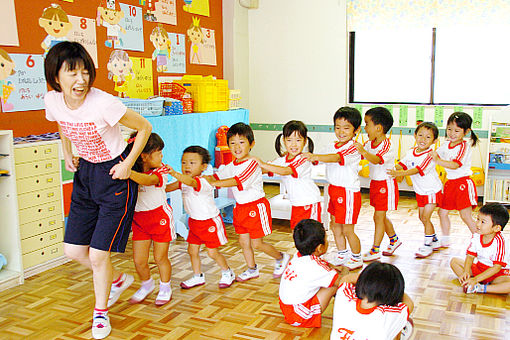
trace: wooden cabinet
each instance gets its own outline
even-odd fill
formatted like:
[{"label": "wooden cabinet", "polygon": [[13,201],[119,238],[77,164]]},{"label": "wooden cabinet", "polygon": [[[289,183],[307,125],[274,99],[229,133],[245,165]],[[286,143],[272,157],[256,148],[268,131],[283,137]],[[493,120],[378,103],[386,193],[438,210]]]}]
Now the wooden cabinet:
[{"label": "wooden cabinet", "polygon": [[0,253],[7,259],[7,265],[0,270],[0,291],[7,288],[23,283],[23,270],[21,254],[20,235],[17,210],[18,212],[14,159],[13,138],[12,131],[8,130],[0,130],[0,170],[5,171],[0,177]]},{"label": "wooden cabinet", "polygon": [[19,224],[22,261],[26,277],[30,276],[60,264],[65,261],[63,254],[64,219],[63,212],[61,175],[59,155],[59,141],[42,142],[16,145],[14,149],[19,218]]}]

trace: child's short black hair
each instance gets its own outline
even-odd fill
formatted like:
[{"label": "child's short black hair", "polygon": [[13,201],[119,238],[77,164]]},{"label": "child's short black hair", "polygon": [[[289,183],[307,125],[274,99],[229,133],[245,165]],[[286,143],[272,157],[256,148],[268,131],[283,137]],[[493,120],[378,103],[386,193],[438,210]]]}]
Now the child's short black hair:
[{"label": "child's short black hair", "polygon": [[250,126],[244,123],[240,122],[235,124],[230,127],[227,133],[227,143],[229,142],[230,138],[236,135],[238,135],[242,137],[244,137],[248,140],[250,144],[252,144],[254,140],[254,135],[253,131]]},{"label": "child's short black hair", "polygon": [[[162,150],[164,147],[164,142],[160,136],[156,133],[152,132],[149,137],[140,155],[136,160],[134,170],[141,171],[143,168],[143,162],[141,154],[149,154],[153,152]],[[133,142],[136,137],[138,132],[134,131],[130,136],[129,145],[132,149]]]},{"label": "child's short black hair", "polygon": [[293,237],[295,244],[296,248],[302,256],[311,255],[320,244],[325,244],[326,236],[325,230],[321,222],[311,219],[302,219],[295,227],[293,233]]},{"label": "child's short black hair", "polygon": [[420,129],[425,128],[432,131],[434,138],[435,141],[438,138],[439,134],[439,132],[437,126],[432,122],[421,122],[423,123],[419,124],[415,130],[414,134],[416,135]]},{"label": "child's short black hair", "polygon": [[183,154],[188,153],[195,153],[201,156],[202,162],[202,164],[206,164],[210,163],[211,159],[210,155],[207,149],[204,148],[200,146],[194,145],[192,146],[188,146],[183,152]]},{"label": "child's short black hair", "polygon": [[375,302],[379,305],[384,305],[395,306],[403,300],[405,284],[404,279],[399,269],[395,266],[389,263],[373,262],[366,267],[361,273],[357,281],[355,288],[355,293],[359,299],[366,299],[370,302]]},{"label": "child's short black hair", "polygon": [[357,130],[361,124],[362,119],[361,114],[356,108],[345,106],[347,107],[342,107],[337,110],[334,115],[333,120],[333,124],[335,124],[338,118],[339,119],[344,119],[351,124],[354,128],[354,130]]},{"label": "child's short black hair", "polygon": [[57,81],[58,74],[64,62],[66,63],[69,70],[74,70],[78,65],[83,63],[83,67],[88,71],[89,76],[88,87],[91,88],[96,76],[96,72],[93,60],[89,54],[81,44],[77,42],[63,41],[52,47],[49,51],[44,61],[45,73],[45,77],[48,84],[57,92],[63,92]]},{"label": "child's short black hair", "polygon": [[391,113],[387,108],[383,107],[376,107],[369,109],[365,114],[365,116],[369,116],[374,124],[375,125],[381,125],[383,129],[383,133],[385,134],[390,130],[393,125],[394,119],[393,121],[393,117]]},{"label": "child's short black hair", "polygon": [[509,214],[507,208],[501,204],[497,202],[491,202],[487,203],[480,208],[479,213],[485,215],[490,216],[492,221],[493,225],[500,225],[502,231],[507,223],[509,219]]}]

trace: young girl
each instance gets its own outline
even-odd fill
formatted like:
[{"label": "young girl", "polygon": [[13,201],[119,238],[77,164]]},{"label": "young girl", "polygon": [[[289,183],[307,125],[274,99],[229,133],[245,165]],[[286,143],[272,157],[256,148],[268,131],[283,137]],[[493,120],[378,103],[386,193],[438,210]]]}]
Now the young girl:
[{"label": "young girl", "polygon": [[199,146],[190,146],[184,150],[182,158],[182,174],[169,167],[169,173],[179,181],[167,185],[166,190],[171,191],[181,188],[183,199],[184,207],[189,216],[188,223],[189,228],[188,243],[188,250],[194,274],[191,278],[181,283],[182,288],[187,289],[205,284],[205,278],[201,268],[201,264],[199,255],[200,245],[205,244],[209,256],[222,268],[222,274],[219,283],[219,288],[225,288],[231,286],[235,278],[234,272],[229,267],[224,256],[218,251],[218,247],[227,243],[227,238],[220,213],[214,202],[214,187],[210,185],[206,177],[201,176],[210,161],[210,156],[207,150]]},{"label": "young girl", "polygon": [[330,339],[382,339],[393,340],[400,334],[401,340],[410,338],[412,331],[412,321],[408,318],[414,307],[412,300],[404,291],[405,284],[403,276],[397,267],[388,263],[372,262],[360,273],[347,275],[341,278],[340,285],[336,294],[333,313],[333,325]]},{"label": "young girl", "polygon": [[[159,306],[163,305],[170,301],[172,293],[170,282],[172,268],[168,256],[169,242],[175,239],[175,227],[171,208],[167,203],[165,190],[167,182],[167,176],[168,170],[162,165],[162,151],[164,143],[160,136],[152,132],[146,145],[137,161],[137,165],[143,172],[131,171],[130,179],[139,184],[138,200],[136,204],[132,227],[133,235],[133,256],[136,270],[141,280],[141,288],[130,298],[129,303],[140,303],[154,290],[155,285],[150,273],[148,262],[151,243],[153,243],[153,251],[154,259],[159,269],[160,277],[159,292],[154,303]],[[130,142],[135,140],[136,132],[131,137]]]},{"label": "young girl", "polygon": [[[311,177],[312,164],[301,154],[304,148],[307,143],[309,152],[313,152],[313,141],[307,135],[307,128],[304,123],[300,121],[292,120],[285,124],[283,128],[283,132],[278,135],[275,144],[276,151],[280,157],[270,163],[266,163],[258,159],[256,159],[262,169],[268,171],[270,175],[275,173],[283,176],[282,181],[286,189],[290,201],[292,205],[291,219],[290,224],[292,230],[301,219],[313,219],[321,222],[321,203],[322,199],[319,188],[316,186]],[[281,142],[282,138],[286,151],[284,154],[281,149]]]},{"label": "young girl", "polygon": [[153,30],[150,36],[150,40],[153,44],[155,49],[152,55],[152,60],[157,60],[157,72],[165,72],[168,68],[167,64],[170,57],[171,51],[171,41],[166,30],[165,30],[161,24],[158,24]]},{"label": "young girl", "polygon": [[[472,216],[472,210],[477,206],[477,190],[473,181],[470,177],[472,173],[471,168],[471,146],[475,146],[478,142],[478,138],[475,133],[471,130],[472,118],[467,114],[463,112],[455,112],[449,117],[447,122],[446,137],[449,143],[445,143],[438,148],[437,152],[433,151],[431,154],[434,161],[439,165],[445,168],[447,180],[443,189],[443,199],[438,212],[440,219],[443,235],[441,242],[442,246],[448,247],[450,242],[449,238],[450,228],[450,222],[448,214],[450,210],[458,210],[460,216],[469,228],[472,234],[476,231],[476,223]],[[463,138],[470,132],[471,145]]]},{"label": "young girl", "polygon": [[132,67],[132,62],[127,53],[123,50],[114,50],[111,54],[107,65],[108,73],[108,79],[112,79],[114,83],[114,90],[118,92],[118,97],[127,97],[128,82],[134,78],[134,73]]},{"label": "young girl", "polygon": [[200,64],[201,52],[202,47],[204,42],[203,35],[200,25],[200,19],[196,17],[192,17],[192,23],[188,29],[187,32],[188,37],[191,43],[190,48],[190,64]]},{"label": "young girl", "polygon": [[442,199],[442,184],[440,180],[433,160],[431,154],[433,151],[431,147],[436,141],[438,137],[438,130],[436,124],[429,122],[422,122],[416,129],[414,134],[416,141],[416,145],[396,166],[396,170],[391,169],[387,171],[390,176],[398,177],[410,176],[418,205],[419,217],[424,226],[425,238],[424,245],[420,247],[416,253],[416,257],[421,258],[425,258],[432,254],[433,250],[438,250],[440,247],[440,243],[436,236],[433,224],[431,222],[430,218],[437,204],[441,205]]}]

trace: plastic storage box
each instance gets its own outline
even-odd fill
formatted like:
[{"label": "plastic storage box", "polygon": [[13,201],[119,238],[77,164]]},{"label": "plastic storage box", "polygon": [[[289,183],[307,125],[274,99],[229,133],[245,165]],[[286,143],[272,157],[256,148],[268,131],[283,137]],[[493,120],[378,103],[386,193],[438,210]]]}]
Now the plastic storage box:
[{"label": "plastic storage box", "polygon": [[199,75],[186,75],[180,80],[176,80],[175,82],[183,86],[191,95],[194,102],[193,112],[198,112],[221,111],[228,110],[229,104],[229,99],[228,80],[220,79],[215,79],[211,76],[204,77]]},{"label": "plastic storage box", "polygon": [[159,116],[163,114],[163,106],[165,99],[160,97],[157,98],[149,99],[123,98],[119,98],[122,102],[125,105],[129,108],[139,113],[143,116]]}]

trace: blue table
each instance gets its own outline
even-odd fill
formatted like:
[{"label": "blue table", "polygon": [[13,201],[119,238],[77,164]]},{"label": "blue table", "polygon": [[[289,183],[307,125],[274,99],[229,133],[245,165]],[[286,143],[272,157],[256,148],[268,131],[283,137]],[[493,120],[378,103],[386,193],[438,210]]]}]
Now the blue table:
[{"label": "blue table", "polygon": [[158,133],[166,144],[163,150],[163,162],[170,165],[178,171],[181,171],[181,158],[183,150],[190,145],[198,145],[207,149],[211,155],[213,165],[214,163],[214,149],[216,145],[216,139],[215,135],[219,127],[223,125],[230,126],[238,122],[243,122],[249,125],[249,114],[247,109],[236,109],[238,110],[221,111],[165,116],[146,117],[153,126],[153,132]]}]

